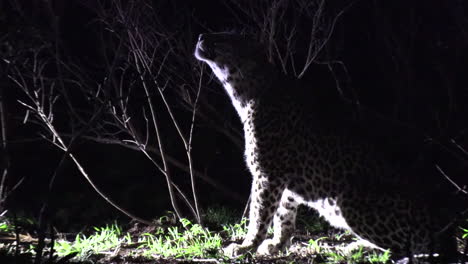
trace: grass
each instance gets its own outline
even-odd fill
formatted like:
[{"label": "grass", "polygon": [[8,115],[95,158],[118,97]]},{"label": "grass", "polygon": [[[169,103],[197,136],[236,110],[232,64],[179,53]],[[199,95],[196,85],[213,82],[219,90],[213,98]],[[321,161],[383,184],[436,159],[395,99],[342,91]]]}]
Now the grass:
[{"label": "grass", "polygon": [[390,251],[388,250],[383,252],[371,251],[366,251],[362,246],[349,252],[339,250],[329,251],[324,254],[326,258],[328,263],[370,263],[374,264],[381,263],[390,263]]},{"label": "grass", "polygon": [[[165,227],[158,227],[152,232],[143,233],[132,239],[128,233],[123,233],[121,228],[115,224],[100,228],[95,228],[95,233],[89,236],[77,235],[74,241],[70,242],[64,240],[56,242],[55,248],[59,256],[65,256],[71,254],[77,254],[77,259],[82,259],[93,254],[100,254],[120,248],[133,246],[138,249],[132,253],[135,255],[139,255],[149,259],[160,258],[166,259],[170,258],[183,259],[189,260],[199,258],[207,259],[205,258],[223,259],[224,257],[221,252],[222,244],[224,238],[231,240],[239,240],[243,238],[247,231],[247,220],[243,219],[240,223],[222,225],[223,232],[213,232],[197,224],[195,224],[186,219],[182,219],[179,224]],[[329,263],[345,262],[350,263],[387,263],[390,259],[389,251],[384,253],[372,251],[368,252],[361,247],[350,252],[329,246],[326,247],[322,245],[321,241],[339,241],[345,233],[339,233],[314,239],[310,239],[308,244],[314,254]]]},{"label": "grass", "polygon": [[[195,224],[186,219],[182,219],[178,225],[162,226],[157,228],[152,232],[147,232],[139,235],[133,238],[127,233],[122,233],[122,228],[115,224],[94,228],[94,233],[88,236],[81,234],[76,235],[74,241],[60,240],[55,243],[54,248],[59,256],[67,256],[72,254],[76,254],[76,259],[82,260],[94,254],[101,254],[111,252],[119,248],[136,246],[139,255],[148,258],[181,258],[185,259],[202,258],[224,258],[221,252],[223,237],[232,240],[241,240],[247,233],[246,219],[242,219],[241,223],[225,224],[215,223],[221,226],[223,232],[213,232],[197,224]],[[213,209],[208,211],[210,215],[209,221],[225,221],[229,220],[233,222],[233,217],[228,214],[232,211],[225,210],[217,211]],[[162,216],[159,222],[164,222],[165,216]]]},{"label": "grass", "polygon": [[308,243],[309,245],[312,249],[315,254],[320,254],[322,250],[322,248],[319,243],[319,241],[328,238],[326,237],[319,237],[321,238],[314,239],[310,239]]},{"label": "grass", "polygon": [[367,258],[369,262],[373,264],[376,263],[385,263],[390,262],[390,259],[391,255],[389,250],[386,251],[382,253],[375,253],[375,252],[370,254]]},{"label": "grass", "polygon": [[159,227],[154,232],[141,234],[132,241],[130,234],[122,232],[122,228],[115,224],[106,226],[101,228],[95,228],[94,234],[87,236],[80,234],[76,236],[74,241],[61,240],[56,242],[54,247],[58,256],[66,256],[72,254],[76,254],[77,259],[82,260],[94,254],[99,254],[108,253],[121,248],[134,246],[141,255],[148,258],[184,258],[189,259],[199,257],[213,257],[217,255],[218,251],[221,247],[222,239],[219,234],[213,233],[197,224],[192,223],[186,219],[182,219],[180,225],[165,227]]},{"label": "grass", "polygon": [[80,234],[76,236],[74,241],[60,240],[55,242],[54,248],[58,256],[66,256],[72,254],[76,254],[78,259],[84,259],[93,254],[102,253],[112,249],[114,249],[124,243],[131,243],[131,239],[128,233],[124,235],[121,228],[115,222],[114,224],[99,228],[100,227],[94,227],[95,231],[93,235],[87,236]]},{"label": "grass", "polygon": [[344,236],[348,236],[349,232],[345,231],[329,236],[325,236],[314,239],[310,239],[308,242],[308,247],[310,248],[310,252],[320,259],[324,260],[324,263],[370,263],[374,264],[381,263],[390,263],[390,251],[367,250],[362,246],[355,248],[349,248],[349,244],[344,244],[340,241]]},{"label": "grass", "polygon": [[17,254],[21,255],[19,258],[27,259],[34,255],[34,245],[26,245],[21,247],[17,247],[15,243],[4,242],[4,240],[9,241],[12,239],[16,239],[16,231],[18,231],[21,239],[33,239],[25,230],[30,230],[35,223],[32,219],[24,217],[17,217],[14,219],[10,219],[2,215],[0,218],[0,260],[4,257],[8,260],[8,256],[12,256]]},{"label": "grass", "polygon": [[34,220],[30,218],[24,217],[8,218],[4,216],[0,216],[0,232],[7,233],[14,232],[15,230],[15,225],[17,225],[19,229],[30,229],[37,224]]},{"label": "grass", "polygon": [[11,225],[6,221],[1,221],[0,224],[0,232],[8,233],[9,232],[13,231],[13,229],[12,225]]},{"label": "grass", "polygon": [[233,241],[237,241],[242,239],[243,238],[244,238],[247,233],[247,220],[248,219],[244,218],[240,221],[240,223],[222,225],[224,231],[229,239]]},{"label": "grass", "polygon": [[222,239],[218,234],[213,233],[197,224],[192,223],[186,219],[182,219],[181,222],[183,229],[176,226],[165,229],[158,229],[155,234],[146,233],[139,237],[138,242],[142,244],[139,249],[143,250],[143,256],[150,257],[164,257],[187,258],[189,259],[197,257],[214,257],[218,255],[218,251],[221,247]]},{"label": "grass", "polygon": [[[161,217],[157,227],[148,228],[137,228],[137,232],[127,233],[116,223],[110,224],[103,227],[95,227],[92,233],[87,235],[79,234],[70,241],[63,239],[55,241],[54,248],[58,257],[73,257],[73,261],[82,261],[92,259],[101,261],[106,258],[106,262],[114,256],[152,260],[157,259],[184,259],[188,261],[195,259],[210,259],[218,261],[226,261],[226,263],[243,262],[245,258],[251,258],[250,252],[234,260],[227,260],[222,254],[222,247],[230,241],[240,241],[247,234],[247,219],[242,219],[239,223],[235,223],[234,217],[230,210],[222,210],[212,209],[207,211],[210,215],[205,222],[210,222],[211,228],[203,227],[186,219],[176,222],[170,217]],[[373,264],[390,262],[390,251],[369,250],[361,246],[350,250],[349,242],[353,240],[349,232],[338,232],[328,227],[326,232],[320,232],[320,236],[308,240],[308,243],[301,242],[300,235],[293,240],[293,245],[288,253],[275,257],[276,260],[270,263],[304,263],[296,258],[309,259],[314,259],[314,263],[369,263]],[[2,218],[0,222],[0,232],[7,233],[14,233],[15,228],[10,221]],[[23,252],[34,255],[32,244],[24,247]],[[460,227],[463,239],[468,238],[468,228]],[[304,221],[303,225],[315,226]],[[3,251],[8,251],[8,247],[3,247]],[[14,246],[10,246],[10,251],[15,248]],[[229,223],[216,221],[228,221]]]},{"label": "grass", "polygon": [[[116,223],[110,224],[103,227],[94,227],[93,232],[87,235],[79,233],[71,241],[63,239],[55,241],[54,246],[55,253],[59,257],[72,258],[73,261],[83,261],[91,259],[111,258],[116,255],[138,258],[153,259],[183,259],[187,260],[196,259],[214,259],[218,261],[241,262],[243,258],[251,258],[248,254],[240,257],[235,260],[227,260],[222,253],[223,241],[241,241],[247,233],[247,218],[235,224],[235,215],[230,211],[220,207],[207,210],[207,217],[205,221],[210,223],[216,231],[211,231],[184,218],[178,223],[174,224],[171,217],[164,216],[159,219],[159,226],[148,232],[136,234],[123,233],[123,228]],[[365,254],[363,250],[355,252],[349,256],[339,252],[334,252],[329,248],[322,247],[321,241],[340,240],[345,233],[321,237],[309,240],[309,247],[313,248],[314,254],[329,263],[337,261],[362,262],[358,260],[366,260],[371,263],[383,263],[382,256]],[[13,232],[14,228],[7,220],[0,222],[0,232]],[[32,245],[29,250],[33,255]],[[282,256],[284,257],[288,258],[287,254]]]}]

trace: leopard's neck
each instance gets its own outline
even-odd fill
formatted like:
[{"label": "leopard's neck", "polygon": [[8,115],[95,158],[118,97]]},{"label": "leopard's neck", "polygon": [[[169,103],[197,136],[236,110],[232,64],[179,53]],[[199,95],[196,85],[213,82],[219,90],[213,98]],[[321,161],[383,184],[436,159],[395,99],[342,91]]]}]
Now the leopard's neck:
[{"label": "leopard's neck", "polygon": [[236,110],[240,118],[242,123],[246,123],[249,118],[249,113],[253,111],[257,111],[257,107],[262,99],[262,96],[264,96],[264,93],[268,91],[268,87],[264,85],[260,86],[253,83],[245,83],[225,82],[224,87],[230,98],[232,103]]},{"label": "leopard's neck", "polygon": [[247,71],[242,72],[241,70],[233,71],[226,71],[222,72],[218,70],[217,76],[218,76],[230,98],[242,122],[245,123],[248,118],[248,112],[256,107],[260,101],[269,96],[268,93],[273,93],[277,86],[278,80],[278,76],[271,77],[271,75],[265,74],[257,74]]},{"label": "leopard's neck", "polygon": [[256,100],[253,98],[248,98],[244,95],[237,92],[238,86],[234,86],[229,82],[225,82],[224,84],[224,88],[229,96],[234,107],[240,118],[242,123],[246,122],[248,115],[249,109],[250,109],[252,105],[254,105]]}]

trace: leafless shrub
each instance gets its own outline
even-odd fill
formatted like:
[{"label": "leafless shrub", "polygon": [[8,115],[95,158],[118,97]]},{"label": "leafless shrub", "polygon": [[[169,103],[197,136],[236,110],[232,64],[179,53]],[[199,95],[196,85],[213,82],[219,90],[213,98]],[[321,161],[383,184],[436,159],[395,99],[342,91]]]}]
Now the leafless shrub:
[{"label": "leafless shrub", "polygon": [[[179,204],[180,198],[199,224],[201,220],[196,184],[196,177],[236,198],[235,193],[196,169],[193,163],[192,150],[193,134],[198,120],[213,120],[211,115],[217,112],[213,107],[206,106],[203,113],[197,107],[202,100],[201,93],[203,70],[202,64],[194,63],[192,56],[193,43],[187,43],[180,35],[188,32],[178,32],[159,21],[156,13],[146,12],[154,7],[142,2],[131,2],[127,4],[120,1],[112,1],[111,3],[91,5],[98,18],[93,25],[101,30],[99,35],[102,46],[99,52],[104,59],[104,64],[100,69],[102,78],[96,84],[96,76],[85,67],[80,60],[68,55],[59,45],[46,45],[42,47],[34,47],[27,56],[29,62],[16,65],[9,75],[10,79],[28,98],[19,102],[28,110],[24,120],[36,123],[41,127],[41,136],[64,152],[73,161],[80,172],[93,187],[104,199],[127,215],[142,222],[149,223],[133,215],[115,203],[97,187],[86,171],[86,165],[81,163],[73,150],[74,143],[82,139],[107,144],[116,144],[141,152],[159,171],[165,177],[172,207],[179,218],[183,217]],[[171,166],[186,171],[190,182],[190,194],[182,187],[176,184],[172,176]],[[172,156],[165,146],[170,139],[172,146],[176,141],[185,150],[185,160]],[[239,144],[239,135],[229,129],[217,125],[219,131]],[[169,137],[161,132],[163,126],[166,131],[176,131]],[[56,38],[52,43],[61,43]]]},{"label": "leafless shrub", "polygon": [[246,32],[254,32],[266,45],[270,61],[277,62],[280,66],[284,73],[291,73],[298,78],[302,78],[306,73],[312,63],[317,63],[317,59],[325,50],[327,44],[331,37],[340,18],[347,10],[351,5],[341,7],[336,11],[329,7],[327,1],[323,0],[316,0],[312,1],[298,0],[291,1],[283,0],[266,1],[268,0],[256,1],[232,0],[226,4],[236,16]]}]

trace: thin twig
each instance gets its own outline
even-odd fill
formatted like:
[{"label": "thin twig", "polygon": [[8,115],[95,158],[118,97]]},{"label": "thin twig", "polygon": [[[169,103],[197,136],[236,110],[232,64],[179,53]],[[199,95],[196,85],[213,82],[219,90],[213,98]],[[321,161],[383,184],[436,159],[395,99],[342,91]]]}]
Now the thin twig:
[{"label": "thin twig", "polygon": [[[202,180],[208,184],[219,190],[223,194],[229,197],[238,201],[244,201],[244,198],[239,194],[234,192],[227,187],[220,183],[207,176],[203,173],[193,168],[194,175]],[[102,138],[90,136],[83,136],[82,138],[100,143],[108,144],[117,145],[134,150],[141,151],[140,147],[136,144],[128,144],[121,140],[117,139],[106,138]],[[166,160],[174,166],[178,168],[187,172],[190,172],[189,167],[183,163],[172,157],[166,153]],[[146,146],[145,150],[160,156],[159,150],[156,147]],[[64,136],[68,136],[65,133]]]},{"label": "thin twig", "polygon": [[195,101],[193,106],[193,110],[191,123],[189,136],[188,147],[186,150],[189,166],[192,191],[194,202],[197,218],[198,222],[201,226],[202,222],[200,215],[198,205],[198,200],[196,192],[194,173],[193,168],[193,164],[191,152],[192,148],[193,133],[195,121],[196,114],[197,110],[198,102],[200,95],[202,83],[202,79],[204,67],[203,65],[201,68],[199,85]]},{"label": "thin twig", "polygon": [[[150,95],[149,90],[143,77],[143,73],[140,67],[140,62],[141,62],[137,56],[139,53],[137,48],[135,45],[133,52],[132,51],[134,58],[135,64],[139,73],[143,88],[146,95],[147,99],[148,106],[150,110],[153,126],[154,130],[155,128],[156,137],[158,144],[159,150],[161,154],[161,158],[163,165],[163,169],[165,172],[165,176],[168,188],[170,198],[172,206],[178,218],[178,219],[182,219],[181,215],[174,193],[173,189],[171,176],[166,162],[165,153],[160,133],[159,125],[157,121],[156,111],[154,109],[152,101]],[[131,32],[129,32],[129,36],[132,36]]]},{"label": "thin twig", "polygon": [[7,140],[7,133],[6,114],[4,102],[4,97],[3,90],[4,89],[0,88],[0,133],[1,147],[0,151],[3,155],[2,160],[0,162],[3,166],[2,170],[2,176],[0,182],[0,211],[3,211],[3,204],[7,196],[7,192],[5,184],[9,169],[10,165],[8,149]]},{"label": "thin twig", "polygon": [[322,42],[320,46],[316,49],[312,57],[309,57],[309,54],[308,56],[305,64],[301,73],[297,76],[298,79],[302,78],[312,62],[314,62],[316,58],[320,52],[325,46],[331,38],[332,34],[334,33],[336,24],[338,20],[345,12],[349,8],[354,4],[352,3],[351,3],[337,14],[333,20],[331,27],[326,38]]},{"label": "thin twig", "polygon": [[[48,139],[51,143],[59,148],[66,153],[74,162],[80,172],[98,194],[118,210],[131,218],[143,223],[150,225],[152,225],[152,223],[133,215],[118,205],[100,190],[95,184],[78,161],[70,151],[71,144],[67,145],[58,132],[52,123],[53,115],[44,113],[43,99],[39,97],[39,92],[45,94],[46,90],[45,84],[41,78],[40,72],[34,72],[39,75],[33,78],[33,84],[40,85],[42,86],[34,90],[35,87],[30,89],[28,88],[24,79],[20,73],[19,77],[23,82],[19,82],[16,78],[12,78],[31,100],[32,105],[22,102],[21,103],[36,114],[37,118],[42,122],[51,134],[52,139]],[[93,116],[89,122],[90,123],[101,113],[98,110]],[[52,112],[53,103],[48,108],[49,113]],[[33,96],[31,90],[35,91]],[[73,142],[73,139],[69,142]]]},{"label": "thin twig", "polygon": [[468,194],[468,193],[465,189],[461,187],[446,174],[438,165],[435,165],[437,169],[451,184],[456,187],[458,191],[464,193],[464,194]]},{"label": "thin twig", "polygon": [[149,221],[147,221],[132,214],[126,210],[121,207],[117,204],[100,190],[91,179],[84,169],[75,157],[70,153],[69,152],[69,156],[73,161],[80,172],[85,178],[97,193],[103,198],[110,204],[123,213],[129,217],[147,225],[154,225]]}]

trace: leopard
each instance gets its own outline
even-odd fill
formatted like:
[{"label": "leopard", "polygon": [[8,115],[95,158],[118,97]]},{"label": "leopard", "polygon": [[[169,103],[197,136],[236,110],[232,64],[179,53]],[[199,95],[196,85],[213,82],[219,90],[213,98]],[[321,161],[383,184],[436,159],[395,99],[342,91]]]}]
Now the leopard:
[{"label": "leopard", "polygon": [[[304,93],[299,86],[271,61],[262,42],[248,35],[221,32],[200,34],[195,49],[195,58],[209,66],[230,98],[243,126],[245,145],[244,159],[252,177],[251,197],[249,206],[247,235],[241,244],[233,243],[223,249],[225,254],[234,257],[250,251],[260,255],[275,255],[289,247],[294,233],[298,207],[304,205],[313,208],[334,227],[345,229],[377,249],[390,249],[392,256],[397,259],[423,254],[439,253],[450,257],[457,253],[456,240],[450,222],[450,214],[443,213],[443,204],[432,203],[430,198],[435,196],[431,190],[422,188],[424,176],[415,177],[417,170],[406,168],[411,163],[400,161],[391,149],[393,136],[382,138],[374,131],[369,131],[371,124],[351,118],[347,111],[333,105],[324,105],[320,98],[309,98],[311,93]],[[267,238],[267,231],[272,224],[274,232],[271,238]]]}]

